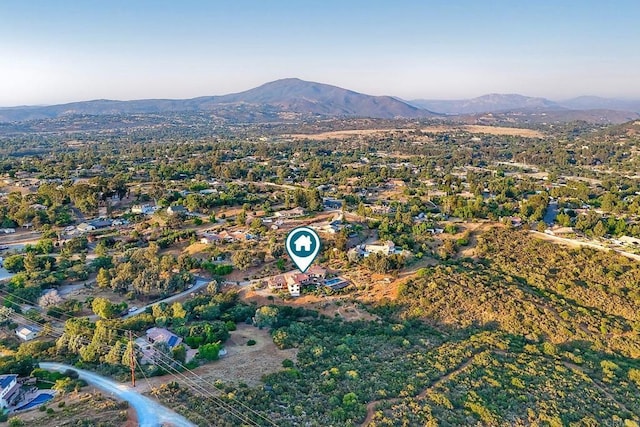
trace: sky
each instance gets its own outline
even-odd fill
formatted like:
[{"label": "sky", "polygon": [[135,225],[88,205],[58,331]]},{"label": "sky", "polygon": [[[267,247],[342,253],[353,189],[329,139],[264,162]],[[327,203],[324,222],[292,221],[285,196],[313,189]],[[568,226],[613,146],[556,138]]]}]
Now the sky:
[{"label": "sky", "polygon": [[559,100],[584,95],[640,99],[640,1],[542,0],[533,1],[493,0],[408,0],[402,1],[354,0],[107,0],[1,0],[0,5],[0,106],[51,104],[94,99],[186,98],[239,92],[276,79],[293,77],[335,85],[373,95],[392,95],[407,99],[460,99],[491,93],[517,93]]}]

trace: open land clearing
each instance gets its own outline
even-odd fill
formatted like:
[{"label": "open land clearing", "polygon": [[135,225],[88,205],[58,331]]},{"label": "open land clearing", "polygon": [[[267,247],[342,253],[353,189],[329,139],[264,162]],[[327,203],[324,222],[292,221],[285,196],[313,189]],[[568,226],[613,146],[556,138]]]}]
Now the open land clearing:
[{"label": "open land clearing", "polygon": [[[491,126],[475,125],[449,126],[439,125],[437,126],[431,126],[420,128],[421,131],[427,133],[453,133],[462,131],[474,134],[482,134],[512,136],[518,136],[528,138],[544,138],[545,136],[542,132],[532,129]],[[284,135],[285,137],[295,139],[323,140],[328,139],[345,139],[357,136],[367,136],[395,132],[408,133],[415,132],[417,129],[399,129],[387,128],[385,129],[351,130],[344,130],[324,132],[315,134],[296,134]]]},{"label": "open land clearing", "polygon": [[[243,383],[253,387],[261,384],[261,376],[282,370],[282,363],[286,358],[296,362],[297,349],[289,349],[281,350],[276,347],[267,329],[261,329],[250,325],[239,323],[236,330],[230,332],[230,337],[224,344],[227,354],[216,361],[199,367],[192,371],[204,378],[208,383],[212,384],[219,380],[225,383],[232,383],[236,384]],[[175,380],[170,374],[146,379],[138,379],[137,392],[146,393],[151,389]],[[253,340],[257,343],[251,346],[247,345],[249,340]]]}]

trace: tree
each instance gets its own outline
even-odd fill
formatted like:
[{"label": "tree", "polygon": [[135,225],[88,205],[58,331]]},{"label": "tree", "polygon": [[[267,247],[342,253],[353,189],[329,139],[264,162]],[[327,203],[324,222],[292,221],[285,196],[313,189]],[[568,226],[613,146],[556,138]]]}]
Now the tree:
[{"label": "tree", "polygon": [[233,262],[234,266],[240,270],[245,270],[251,265],[253,261],[253,257],[250,251],[246,250],[239,250],[234,252],[231,258],[232,262]]},{"label": "tree", "polygon": [[219,285],[217,281],[215,280],[213,280],[209,282],[206,289],[208,294],[213,295],[217,294],[219,291]]},{"label": "tree", "polygon": [[219,352],[221,347],[221,343],[211,343],[209,344],[205,344],[200,346],[198,350],[199,357],[211,361],[219,359]]},{"label": "tree", "polygon": [[9,319],[14,313],[14,309],[4,306],[0,306],[0,323],[1,323]]},{"label": "tree", "polygon": [[29,252],[25,255],[24,260],[24,267],[26,272],[27,270],[27,273],[35,272],[38,268],[39,264],[38,259],[35,253],[33,252]]},{"label": "tree", "polygon": [[38,303],[41,307],[45,308],[50,306],[54,306],[62,303],[63,299],[59,295],[57,290],[53,289],[44,294],[39,298]]},{"label": "tree", "polygon": [[35,247],[35,249],[38,253],[43,254],[48,254],[53,252],[54,244],[53,246],[53,241],[50,239],[43,239],[39,240]]},{"label": "tree", "polygon": [[256,322],[259,327],[266,326],[273,326],[277,320],[279,313],[279,308],[272,306],[264,306],[257,309],[255,314],[255,318]]},{"label": "tree", "polygon": [[104,319],[108,319],[112,318],[116,316],[118,312],[119,306],[111,303],[107,298],[98,297],[93,300],[92,305],[92,309],[94,313]]},{"label": "tree", "polygon": [[79,389],[79,384],[75,381],[68,377],[67,377],[56,380],[54,386],[53,384],[52,389],[58,392],[63,395],[75,389]]},{"label": "tree", "polygon": [[598,222],[593,229],[593,233],[595,237],[604,237],[606,234],[608,230],[607,229],[604,225],[602,221],[598,221]]},{"label": "tree", "polygon": [[172,350],[172,352],[173,358],[179,362],[181,363],[185,363],[186,359],[186,348],[181,344],[177,346]]},{"label": "tree", "polygon": [[118,340],[111,348],[107,354],[104,358],[104,361],[112,365],[117,365],[121,363],[121,356],[124,350],[124,344]]},{"label": "tree", "polygon": [[4,260],[3,265],[5,269],[12,273],[16,273],[24,270],[24,257],[20,255],[14,255],[8,257]]},{"label": "tree", "polygon": [[236,225],[243,226],[246,224],[247,216],[247,214],[245,210],[244,209],[238,213],[236,217]]},{"label": "tree", "polygon": [[185,310],[180,302],[175,302],[171,307],[172,312],[173,316],[171,316],[175,319],[184,319],[186,316],[186,310]]},{"label": "tree", "polygon": [[96,280],[98,287],[103,288],[107,288],[110,286],[111,282],[111,275],[110,275],[108,270],[104,268],[100,268],[97,275]]},{"label": "tree", "polygon": [[134,342],[135,341],[129,341],[126,348],[124,353],[122,354],[121,363],[122,365],[126,366],[130,366],[131,359],[132,355],[137,359],[136,346]]}]

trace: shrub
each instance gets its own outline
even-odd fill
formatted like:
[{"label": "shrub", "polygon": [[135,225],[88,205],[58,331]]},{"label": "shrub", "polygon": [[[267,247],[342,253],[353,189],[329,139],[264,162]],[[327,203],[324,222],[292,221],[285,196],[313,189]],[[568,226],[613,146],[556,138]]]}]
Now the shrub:
[{"label": "shrub", "polygon": [[293,368],[294,366],[294,362],[289,359],[285,359],[284,361],[283,359],[282,366],[285,368]]},{"label": "shrub", "polygon": [[247,341],[247,346],[252,346],[256,344],[256,341],[252,339],[251,339]]}]

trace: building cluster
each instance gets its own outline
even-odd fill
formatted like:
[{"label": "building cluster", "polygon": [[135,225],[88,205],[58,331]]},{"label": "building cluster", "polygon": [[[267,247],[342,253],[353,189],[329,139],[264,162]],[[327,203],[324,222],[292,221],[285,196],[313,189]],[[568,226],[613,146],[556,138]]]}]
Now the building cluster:
[{"label": "building cluster", "polygon": [[0,375],[0,412],[5,412],[14,413],[34,408],[43,404],[53,398],[55,392],[51,390],[39,390],[36,385],[36,378],[21,378],[16,374]]},{"label": "building cluster", "polygon": [[338,290],[348,286],[349,282],[341,277],[327,278],[327,269],[316,265],[311,267],[304,274],[298,270],[294,270],[278,275],[271,277],[267,280],[267,285],[269,289],[278,291],[285,290],[293,297],[298,297],[301,293],[301,289],[306,286],[324,286],[334,290]]}]

